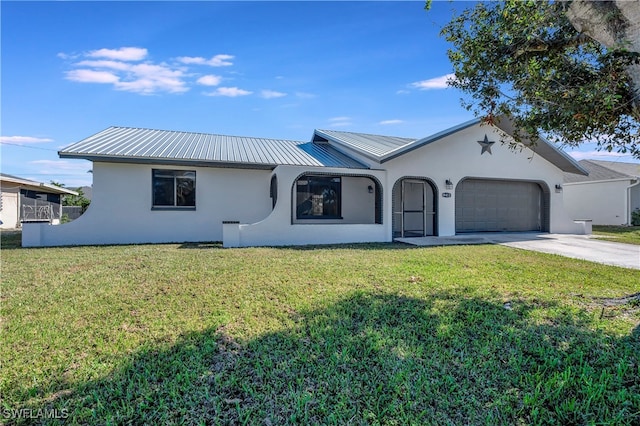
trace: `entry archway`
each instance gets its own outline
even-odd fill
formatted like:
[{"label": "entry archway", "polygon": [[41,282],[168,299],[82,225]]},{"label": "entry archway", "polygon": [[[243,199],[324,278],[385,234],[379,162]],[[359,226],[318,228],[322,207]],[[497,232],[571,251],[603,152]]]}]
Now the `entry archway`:
[{"label": "entry archway", "polygon": [[421,177],[403,177],[394,184],[392,197],[393,221],[393,237],[415,237],[432,236],[437,235],[437,190],[435,184],[427,178]]}]

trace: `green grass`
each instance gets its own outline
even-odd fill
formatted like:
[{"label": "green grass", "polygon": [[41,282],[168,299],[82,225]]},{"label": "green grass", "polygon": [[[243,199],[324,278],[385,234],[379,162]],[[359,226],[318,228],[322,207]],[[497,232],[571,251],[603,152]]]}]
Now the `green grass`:
[{"label": "green grass", "polygon": [[638,424],[640,420],[640,307],[632,305],[603,308],[598,298],[622,296],[640,291],[640,272],[499,246],[468,246],[417,248],[391,244],[301,248],[222,249],[216,244],[150,245],[32,249],[11,248],[3,236],[1,312],[2,330],[0,391],[3,399],[0,416],[6,423],[27,424],[33,420],[9,418],[13,409],[49,410],[67,418],[37,420],[53,424],[273,424]]},{"label": "green grass", "polygon": [[626,243],[631,244],[640,245],[640,226],[597,226],[593,226],[593,236],[602,239],[610,241]]}]

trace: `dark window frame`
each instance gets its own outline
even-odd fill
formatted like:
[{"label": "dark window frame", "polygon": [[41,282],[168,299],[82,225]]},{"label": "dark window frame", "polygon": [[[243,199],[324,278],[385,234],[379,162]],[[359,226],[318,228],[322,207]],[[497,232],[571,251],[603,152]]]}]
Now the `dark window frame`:
[{"label": "dark window frame", "polygon": [[[196,210],[196,170],[164,169],[152,169],[152,180],[151,184],[152,194],[152,210]],[[161,201],[162,194],[156,191],[161,188],[157,181],[162,178],[167,183],[171,180],[172,186],[172,190],[170,194],[164,194],[167,198]],[[186,196],[187,198],[180,205],[180,199],[185,196],[180,193],[180,187],[179,182],[192,180],[192,189]]]},{"label": "dark window frame", "polygon": [[[318,175],[306,174],[299,177],[295,182],[296,212],[296,220],[342,220],[342,176],[338,175]],[[304,214],[307,212],[314,209],[314,203],[311,197],[322,196],[323,214]],[[326,200],[331,194],[332,190],[335,194],[331,197],[336,205],[331,207],[336,211],[332,214],[324,214]],[[297,202],[301,191],[309,196],[302,202]],[[304,188],[303,192],[300,188]],[[309,205],[304,205],[309,202]]]}]

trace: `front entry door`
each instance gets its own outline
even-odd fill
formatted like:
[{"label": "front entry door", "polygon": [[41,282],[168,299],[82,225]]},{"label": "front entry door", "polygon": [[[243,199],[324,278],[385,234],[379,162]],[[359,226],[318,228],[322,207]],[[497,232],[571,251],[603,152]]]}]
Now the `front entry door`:
[{"label": "front entry door", "polygon": [[434,221],[435,217],[433,189],[426,181],[406,179],[402,181],[402,237],[420,237],[430,235],[434,235]]}]

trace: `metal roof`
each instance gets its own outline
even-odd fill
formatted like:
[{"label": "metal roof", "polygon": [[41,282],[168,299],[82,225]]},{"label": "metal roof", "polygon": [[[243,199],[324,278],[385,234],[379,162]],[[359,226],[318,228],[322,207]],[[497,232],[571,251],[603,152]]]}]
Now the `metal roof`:
[{"label": "metal roof", "polygon": [[65,188],[56,186],[51,184],[43,183],[2,173],[0,173],[0,181],[7,182],[18,185],[18,186],[41,192],[59,194],[78,195],[78,192]]},{"label": "metal roof", "polygon": [[[569,173],[565,173],[564,178],[565,183],[591,182],[613,180],[633,180],[640,176],[640,164],[634,163],[618,163],[606,161],[588,160],[582,160],[578,163],[588,171],[589,175],[585,176]],[[633,173],[624,172],[629,171]]]},{"label": "metal roof", "polygon": [[59,151],[60,158],[79,158],[95,161],[140,162],[247,168],[271,168],[282,165],[353,168],[362,169],[367,167],[354,159],[340,152],[326,143],[303,142],[295,141],[184,132],[121,127],[111,127]]},{"label": "metal roof", "polygon": [[[439,140],[467,128],[481,123],[481,119],[473,119],[427,137],[419,139],[346,132],[323,130],[316,130],[314,134],[314,140],[328,140],[351,149],[366,157],[378,162],[383,163],[403,155],[411,151]],[[576,161],[550,143],[540,137],[535,141],[522,141],[527,147],[563,171],[585,175],[589,174],[578,165]],[[495,126],[512,136],[515,130],[513,122],[506,117],[501,117]]]},{"label": "metal roof", "polygon": [[381,157],[390,152],[407,145],[416,140],[415,138],[406,138],[391,136],[387,136],[359,133],[329,130],[316,130],[314,134],[314,141],[329,140],[345,145],[355,150],[368,157],[372,157],[377,160]]}]

